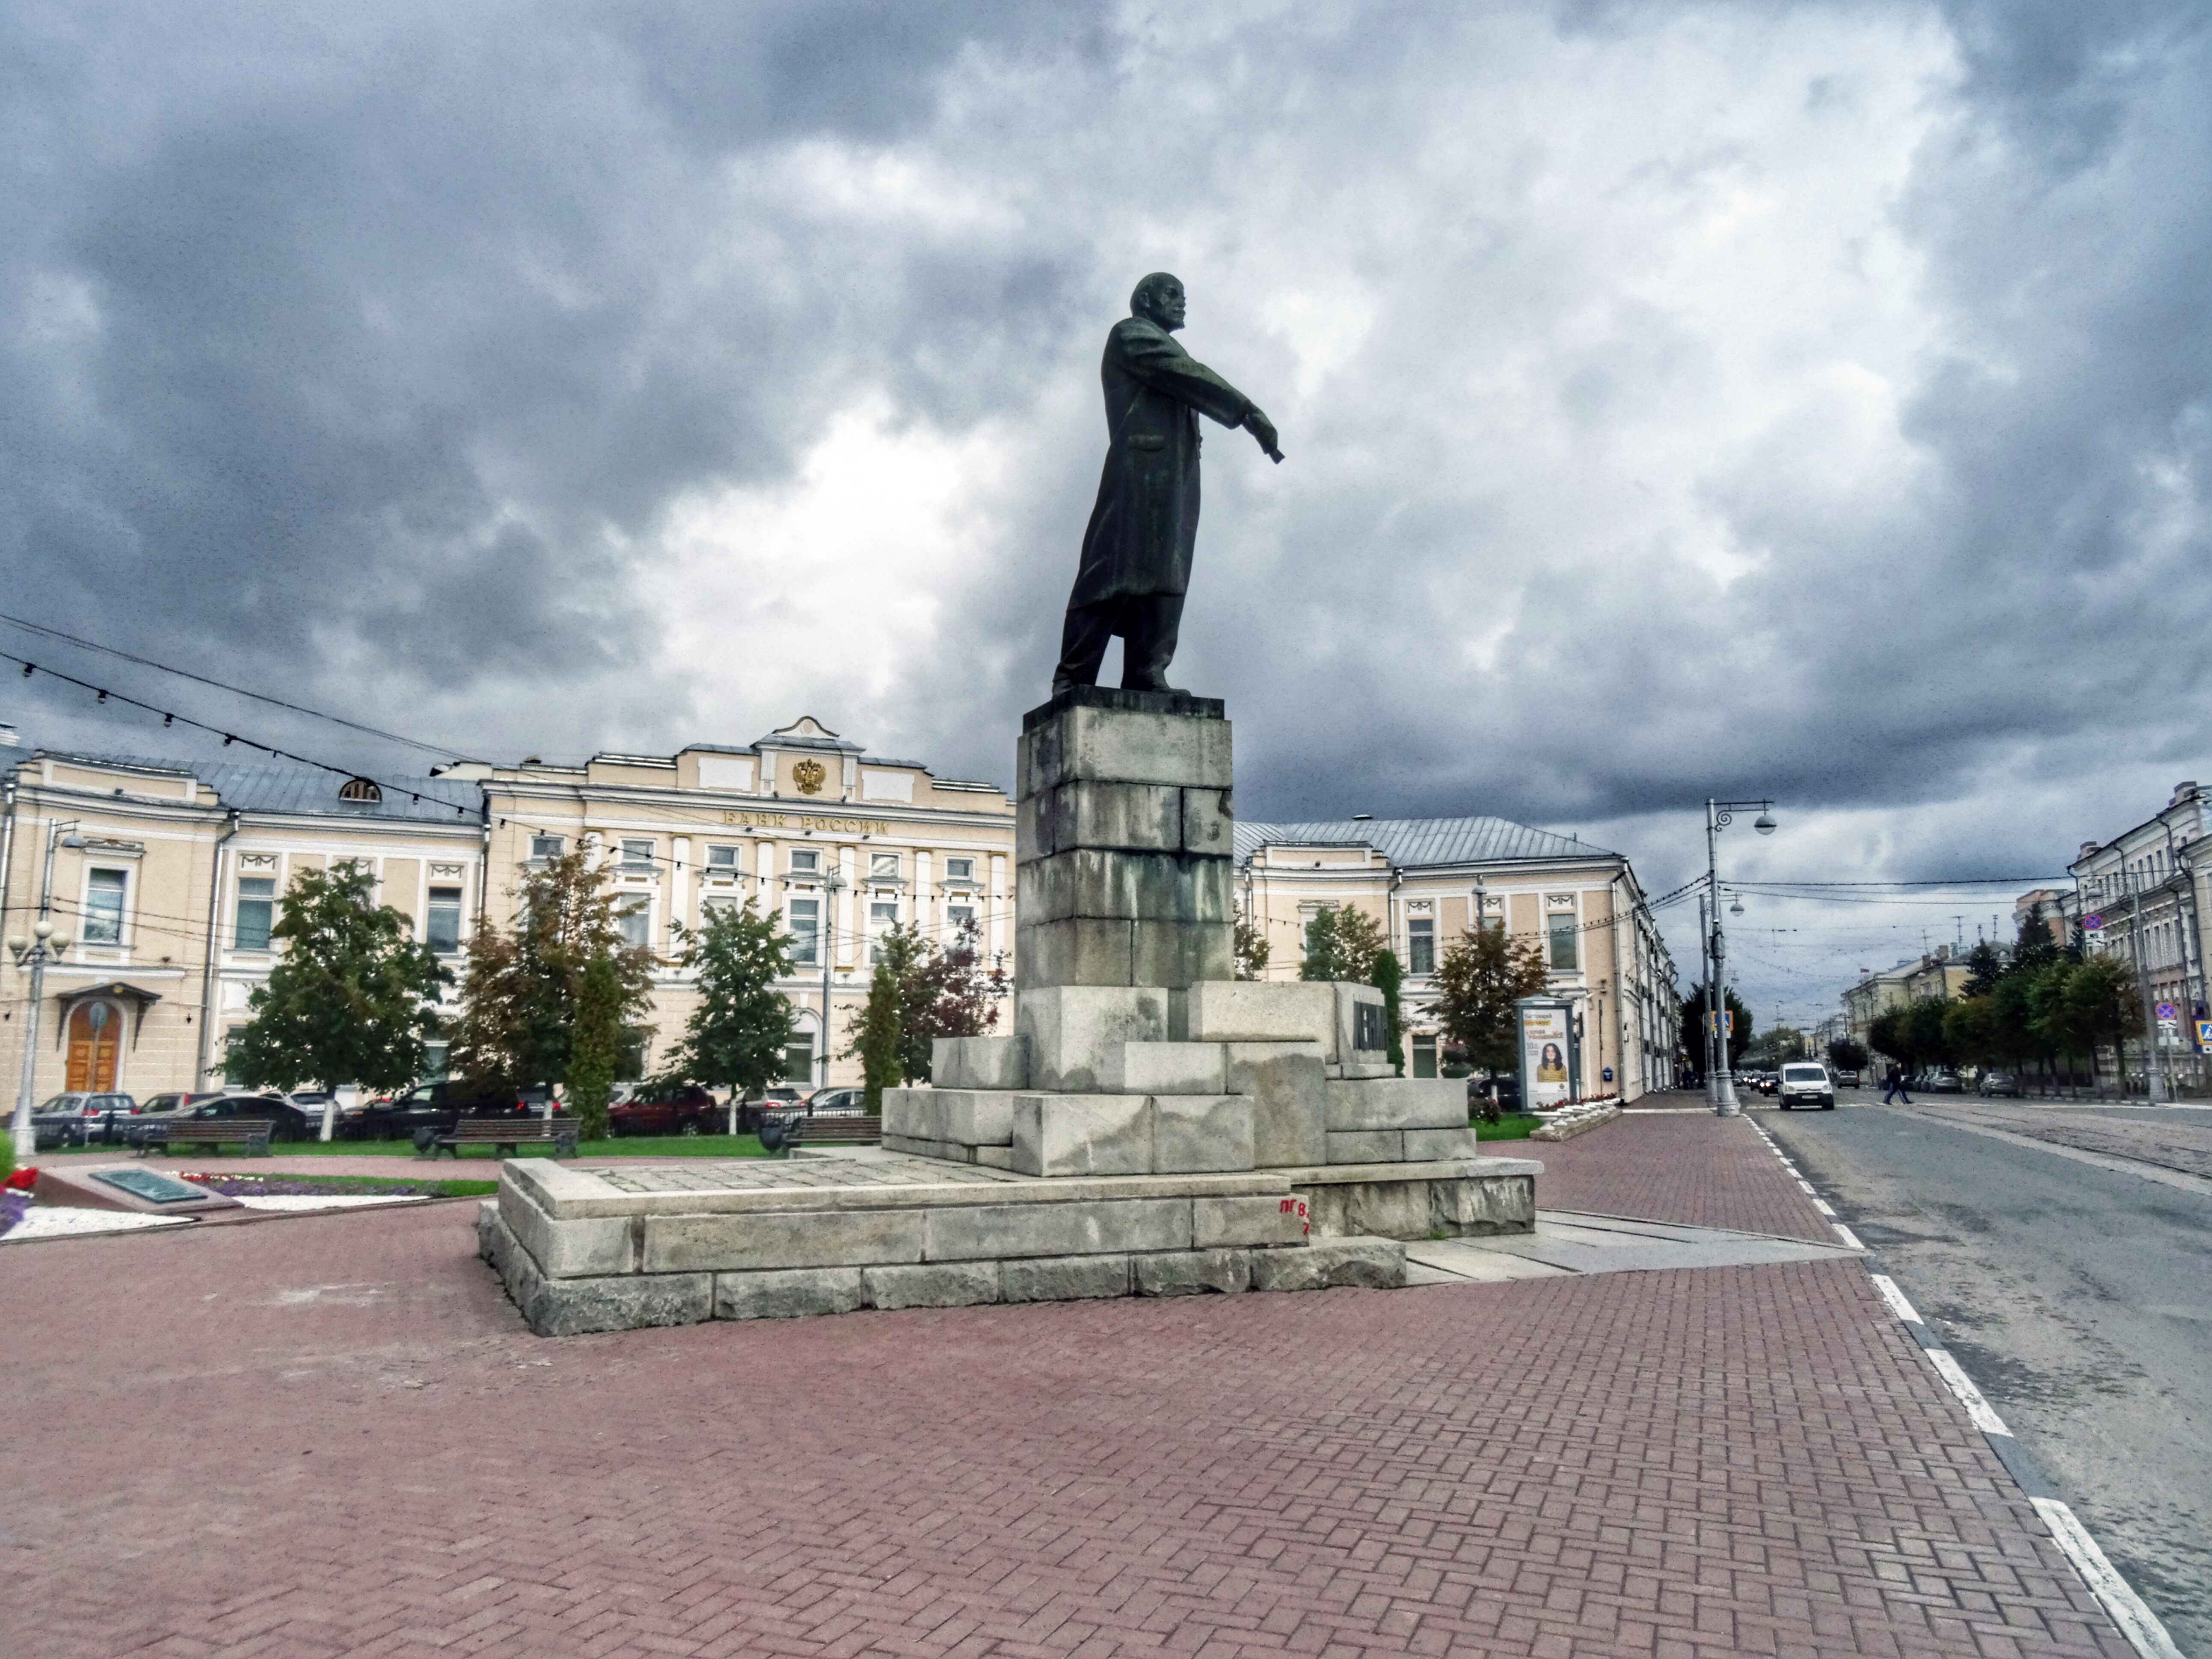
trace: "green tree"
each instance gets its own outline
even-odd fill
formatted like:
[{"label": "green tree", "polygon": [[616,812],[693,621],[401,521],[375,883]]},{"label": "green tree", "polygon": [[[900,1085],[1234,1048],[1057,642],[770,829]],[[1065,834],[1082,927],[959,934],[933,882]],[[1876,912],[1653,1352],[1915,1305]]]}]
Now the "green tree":
[{"label": "green tree", "polygon": [[696,1000],[672,1066],[682,1079],[731,1091],[730,1116],[733,1128],[738,1100],[781,1079],[792,1033],[792,1007],[774,984],[792,970],[792,939],[748,896],[743,907],[710,906],[703,927],[684,931],[684,966],[696,975]]},{"label": "green tree", "polygon": [[1992,941],[1980,940],[1968,954],[1969,976],[1960,988],[1961,998],[1972,998],[1989,994],[2008,970],[2009,965],[2002,951]]},{"label": "green tree", "polygon": [[1405,1075],[1405,1056],[1402,1038],[1402,1013],[1401,994],[1404,970],[1394,951],[1382,949],[1376,952],[1370,970],[1370,983],[1383,994],[1388,1057],[1396,1076]]},{"label": "green tree", "polygon": [[366,863],[343,860],[326,870],[301,868],[286,890],[273,938],[283,942],[283,954],[264,984],[248,999],[254,1018],[232,1038],[226,1060],[234,1075],[249,1085],[292,1091],[309,1083],[328,1089],[351,1083],[378,1090],[395,1089],[418,1079],[424,1066],[424,1042],[438,1035],[440,1022],[434,1004],[450,977],[429,948],[415,941],[410,919],[391,906],[374,903],[375,875]]},{"label": "green tree", "polygon": [[1830,1065],[1837,1070],[1863,1072],[1867,1066],[1869,1058],[1866,1046],[1856,1039],[1847,1036],[1832,1040],[1827,1044],[1826,1053]]},{"label": "green tree", "polygon": [[1235,979],[1252,981],[1260,979],[1270,958],[1271,948],[1262,927],[1248,917],[1241,904],[1236,907],[1232,933],[1232,948]]},{"label": "green tree", "polygon": [[586,973],[602,957],[612,963],[614,1019],[626,1032],[650,1007],[653,955],[647,948],[626,945],[617,921],[617,899],[581,848],[525,873],[513,931],[483,928],[471,939],[452,1055],[454,1071],[487,1093],[551,1085],[567,1079]]},{"label": "green tree", "polygon": [[1963,997],[1943,1006],[1942,1034],[1947,1051],[1959,1062],[1984,1066],[1996,1064],[2003,1046],[1994,994],[1996,980],[1992,979],[1989,993]]},{"label": "green tree", "polygon": [[1869,1024],[1869,1041],[1874,1049],[1909,1073],[1916,1069],[1916,1059],[1908,1011],[1902,1004],[1882,1011]]},{"label": "green tree", "polygon": [[908,970],[902,987],[902,1055],[905,1081],[932,1079],[935,1040],[982,1036],[996,1027],[1008,985],[1004,970],[983,968],[979,929],[970,921],[939,951],[923,941],[920,953]]},{"label": "green tree", "polygon": [[[1680,1033],[1685,1053],[1698,1069],[1703,1072],[1708,1061],[1705,1029],[1708,1003],[1706,988],[1699,982],[1682,1005]],[[1729,1066],[1732,1071],[1739,1066],[1753,1040],[1753,1015],[1731,988],[1725,993],[1724,1007],[1732,1018],[1733,1033],[1729,1040]]]},{"label": "green tree", "polygon": [[1437,993],[1423,1011],[1437,1020],[1448,1042],[1465,1051],[1468,1064],[1492,1076],[1513,1069],[1518,1062],[1516,1001],[1543,994],[1549,981],[1541,947],[1532,936],[1511,937],[1501,928],[1469,929],[1445,949],[1431,981]]},{"label": "green tree", "polygon": [[1367,982],[1376,955],[1387,943],[1382,925],[1364,911],[1348,905],[1322,905],[1306,927],[1300,978],[1306,981]]},{"label": "green tree", "polygon": [[590,1140],[605,1139],[609,1127],[608,1106],[613,1083],[627,1048],[627,1034],[622,1018],[623,999],[619,975],[613,957],[602,953],[589,959],[578,985],[574,1029],[566,1070],[567,1104],[578,1118],[580,1136]]},{"label": "green tree", "polygon": [[868,997],[854,1019],[858,1028],[855,1044],[862,1064],[867,1107],[871,1113],[881,1113],[883,1091],[901,1082],[902,1075],[902,986],[898,972],[888,955],[878,961],[872,973]]},{"label": "green tree", "polygon": [[1922,1066],[1953,1067],[1958,1063],[1946,1035],[1945,1022],[1948,1003],[1932,997],[1917,999],[1908,1005],[1907,1012],[1912,1045]]}]

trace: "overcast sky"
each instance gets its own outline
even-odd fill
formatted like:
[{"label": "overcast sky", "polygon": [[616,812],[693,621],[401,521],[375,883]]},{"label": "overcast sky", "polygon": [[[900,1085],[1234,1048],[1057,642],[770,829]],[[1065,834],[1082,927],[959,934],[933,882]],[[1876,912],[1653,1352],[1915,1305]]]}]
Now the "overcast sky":
[{"label": "overcast sky", "polygon": [[[2212,369],[2212,28],[2203,4],[2026,0],[1984,4],[0,4],[0,609],[492,759],[747,741],[806,712],[878,751],[1007,784],[1019,712],[1042,700],[1104,443],[1097,353],[1138,276],[1172,269],[1191,293],[1187,346],[1269,411],[1288,461],[1209,426],[1203,520],[1176,681],[1230,703],[1245,817],[1499,813],[1625,850],[1656,895],[1698,868],[1707,793],[1774,796],[1783,832],[1723,839],[1731,872],[1832,881],[2051,874],[2203,773]],[[1855,974],[2010,911],[2002,887],[1913,907],[1747,903],[1737,966],[1757,1014],[1817,1018]],[[421,758],[0,630],[0,647],[370,771]],[[191,753],[176,735],[34,680],[0,707],[32,742]],[[1696,977],[1693,918],[1667,912],[1685,983]]]}]

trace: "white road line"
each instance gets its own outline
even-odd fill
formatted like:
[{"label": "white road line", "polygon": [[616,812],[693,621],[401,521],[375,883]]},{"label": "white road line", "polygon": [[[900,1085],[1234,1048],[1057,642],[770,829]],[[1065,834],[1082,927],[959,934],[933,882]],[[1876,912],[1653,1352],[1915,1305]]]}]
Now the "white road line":
[{"label": "white road line", "polygon": [[1813,1204],[1819,1212],[1832,1221],[1836,1218],[1836,1212],[1827,1202],[1814,1194],[1812,1198]]},{"label": "white road line", "polygon": [[1923,1350],[1926,1358],[1965,1407],[1977,1427],[1988,1433],[2010,1435],[2010,1431],[1948,1350],[1939,1348]]},{"label": "white road line", "polygon": [[1924,1321],[1921,1318],[1893,1279],[1885,1274],[1875,1273],[1869,1275],[1878,1291],[1896,1316],[1905,1322],[1924,1324]]},{"label": "white road line", "polygon": [[1863,1251],[1867,1249],[1856,1237],[1850,1229],[1839,1221],[1832,1221],[1831,1225],[1849,1249],[1856,1251]]},{"label": "white road line", "polygon": [[2054,1498],[2037,1498],[2030,1499],[2054,1538],[2142,1659],[2185,1659],[2162,1624],[2111,1564],[2066,1503]]}]

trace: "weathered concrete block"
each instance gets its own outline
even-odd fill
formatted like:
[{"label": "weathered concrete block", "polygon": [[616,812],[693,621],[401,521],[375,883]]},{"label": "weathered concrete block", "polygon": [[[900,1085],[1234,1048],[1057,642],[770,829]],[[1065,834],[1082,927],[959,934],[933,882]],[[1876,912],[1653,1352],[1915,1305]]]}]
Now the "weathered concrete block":
[{"label": "weathered concrete block", "polygon": [[936,1039],[933,1045],[933,1082],[939,1090],[1017,1091],[1030,1087],[1027,1040],[1017,1034]]},{"label": "weathered concrete block", "polygon": [[1363,1062],[1387,1064],[1388,1036],[1383,993],[1371,986],[1352,982],[1334,982],[1336,1041],[1334,1058],[1347,1065]]},{"label": "weathered concrete block", "polygon": [[1182,843],[1185,851],[1229,857],[1233,854],[1233,812],[1230,790],[1186,788],[1180,791]]},{"label": "weathered concrete block", "polygon": [[1463,1080],[1386,1078],[1367,1080],[1332,1080],[1327,1084],[1328,1127],[1330,1131],[1467,1128],[1469,1114]]},{"label": "weathered concrete block", "polygon": [[1193,1234],[1192,1199],[1107,1200],[1071,1202],[948,1206],[927,1212],[925,1255],[930,1261],[1092,1255],[1189,1249]]},{"label": "weathered concrete block", "polygon": [[1326,1164],[1327,1100],[1322,1044],[1312,1042],[1235,1042],[1224,1045],[1225,1091],[1249,1097],[1253,1103],[1255,1167],[1265,1169]]},{"label": "weathered concrete block", "polygon": [[867,1305],[861,1269],[848,1267],[750,1272],[716,1274],[714,1286],[714,1316],[723,1319],[790,1318],[854,1311]]},{"label": "weathered concrete block", "polygon": [[706,1273],[654,1275],[629,1274],[606,1278],[547,1279],[502,1220],[495,1217],[489,1230],[492,1264],[528,1328],[543,1337],[702,1322],[713,1315],[713,1276]]},{"label": "weathered concrete block", "polygon": [[1079,780],[1043,792],[1022,805],[1034,806],[1033,847],[1023,849],[1018,817],[1018,859],[1025,861],[1081,847],[1170,853],[1182,851],[1183,831],[1182,791],[1175,786]]},{"label": "weathered concrete block", "polygon": [[1233,865],[1228,857],[1196,857],[1176,852],[1143,852],[1079,846],[1022,863],[1017,872],[1017,912],[1028,926],[1070,918],[1100,918],[1164,921],[1231,921],[1233,915]]},{"label": "weathered concrete block", "polygon": [[932,1091],[937,1096],[936,1113],[943,1139],[964,1146],[1008,1145],[1012,1139],[1013,1091],[973,1089],[939,1089]]},{"label": "weathered concrete block", "polygon": [[1422,1240],[1438,1230],[1433,1222],[1431,1183],[1427,1179],[1316,1184],[1298,1190],[1308,1202],[1312,1236],[1322,1237],[1370,1237],[1404,1240]]},{"label": "weathered concrete block", "polygon": [[1103,1091],[1109,1052],[1128,1042],[1153,1042],[1166,1040],[1168,992],[1163,988],[1123,985],[1061,983],[1034,987],[1017,996],[1017,1031],[1027,1040],[1032,1088],[1074,1094]]},{"label": "weathered concrete block", "polygon": [[983,1148],[938,1140],[916,1139],[894,1135],[886,1132],[881,1143],[886,1151],[914,1156],[959,1163],[979,1162],[978,1152],[987,1150],[1005,1151],[1005,1148]]},{"label": "weathered concrete block", "polygon": [[1404,1133],[1405,1154],[1409,1161],[1475,1158],[1480,1156],[1479,1136],[1474,1127],[1470,1127],[1428,1128],[1409,1127]]},{"label": "weathered concrete block", "polygon": [[1249,1170],[1255,1168],[1252,1101],[1243,1096],[1158,1095],[1151,1097],[1152,1172],[1160,1174]]},{"label": "weathered concrete block", "polygon": [[[1133,922],[1121,919],[1074,918],[1046,922],[1017,921],[1016,985],[1018,995],[1036,988],[1066,986],[1122,988],[1133,985]],[[1039,1077],[1033,1070],[1030,1086],[1038,1086]]]},{"label": "weathered concrete block", "polygon": [[717,1213],[646,1217],[643,1223],[642,1267],[647,1273],[696,1271],[731,1272],[775,1268],[857,1266],[921,1261],[924,1245],[923,1216],[921,1211],[826,1211]]},{"label": "weathered concrete block", "polygon": [[1197,1199],[1193,1201],[1193,1243],[1195,1248],[1274,1246],[1302,1243],[1307,1231],[1307,1204],[1301,1197],[1269,1195]]},{"label": "weathered concrete block", "polygon": [[1402,1162],[1404,1158],[1403,1131],[1392,1130],[1331,1132],[1326,1135],[1328,1156],[1326,1161],[1329,1164]]},{"label": "weathered concrete block", "polygon": [[1259,1251],[1251,1256],[1252,1288],[1263,1291],[1307,1291],[1337,1286],[1401,1288],[1405,1284],[1405,1253],[1402,1243],[1373,1237],[1312,1240],[1303,1249]]},{"label": "weathered concrete block", "polygon": [[1134,983],[1177,988],[1229,975],[1234,972],[1233,925],[1228,915],[1209,921],[1138,921],[1131,924],[1131,973]]},{"label": "weathered concrete block", "polygon": [[1006,1146],[980,1145],[973,1149],[973,1161],[982,1166],[1010,1170],[1013,1169],[1012,1145]]},{"label": "weathered concrete block", "polygon": [[888,1310],[920,1307],[950,1307],[994,1303],[1000,1300],[999,1264],[994,1261],[966,1261],[863,1268],[863,1282],[871,1306]]},{"label": "weathered concrete block", "polygon": [[1534,1180],[1534,1176],[1487,1175],[1455,1179],[1432,1179],[1430,1182],[1431,1232],[1442,1231],[1452,1237],[1533,1232],[1535,1217]]},{"label": "weathered concrete block", "polygon": [[934,1090],[901,1088],[885,1089],[883,1099],[883,1127],[886,1141],[894,1137],[908,1139],[935,1141],[944,1139],[936,1116]]},{"label": "weathered concrete block", "polygon": [[1109,1048],[1102,1083],[1106,1092],[1157,1095],[1219,1095],[1224,1092],[1224,1059],[1223,1044],[1156,1042],[1121,1043]]},{"label": "weathered concrete block", "polygon": [[1121,1297],[1132,1294],[1132,1274],[1127,1255],[1108,1255],[1006,1261],[1000,1265],[1001,1300],[1007,1303],[1036,1302]]},{"label": "weathered concrete block", "polygon": [[1152,1142],[1148,1097],[1093,1094],[1024,1095],[1015,1097],[1012,1166],[1017,1172],[1042,1176],[1151,1174]]},{"label": "weathered concrete block", "polygon": [[495,1198],[487,1198],[477,1206],[476,1223],[478,1252],[481,1258],[489,1262],[494,1260],[493,1231],[498,1221],[498,1200]]},{"label": "weathered concrete block", "polygon": [[1396,1070],[1385,1058],[1362,1062],[1333,1065],[1327,1068],[1328,1076],[1333,1080],[1361,1080],[1395,1078]]},{"label": "weathered concrete block", "polygon": [[1017,755],[1017,796],[1023,799],[1079,779],[1230,789],[1232,782],[1231,727],[1227,720],[1185,714],[1095,708],[1062,709],[1021,735]]},{"label": "weathered concrete block", "polygon": [[1158,1297],[1213,1292],[1241,1292],[1250,1287],[1253,1251],[1232,1249],[1214,1249],[1132,1257],[1136,1294]]},{"label": "weathered concrete block", "polygon": [[503,1183],[498,1200],[502,1220],[548,1279],[600,1276],[636,1272],[639,1267],[629,1221],[625,1217],[558,1219],[546,1216],[517,1186]]},{"label": "weathered concrete block", "polygon": [[1179,1041],[1241,1042],[1313,1042],[1321,1045],[1325,1063],[1337,1060],[1335,994],[1327,983],[1293,981],[1242,981],[1224,977],[1189,983],[1170,1006],[1170,1038]]}]

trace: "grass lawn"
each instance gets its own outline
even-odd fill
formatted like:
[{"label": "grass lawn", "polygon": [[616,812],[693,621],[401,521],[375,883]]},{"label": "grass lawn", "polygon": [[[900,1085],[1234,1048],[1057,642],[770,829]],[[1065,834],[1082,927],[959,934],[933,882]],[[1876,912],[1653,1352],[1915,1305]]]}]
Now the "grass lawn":
[{"label": "grass lawn", "polygon": [[[729,1158],[760,1158],[769,1156],[756,1135],[744,1134],[736,1136],[708,1136],[624,1137],[579,1142],[580,1157]],[[411,1140],[346,1140],[273,1143],[271,1152],[281,1156],[385,1156],[413,1158],[418,1156]],[[550,1149],[535,1147],[520,1149],[521,1156],[551,1156]]]},{"label": "grass lawn", "polygon": [[1527,1139],[1540,1124],[1540,1120],[1534,1117],[1509,1114],[1495,1123],[1475,1121],[1472,1126],[1477,1130],[1479,1141]]},{"label": "grass lawn", "polygon": [[290,1174],[260,1175],[228,1170],[216,1173],[182,1172],[182,1179],[204,1182],[234,1196],[244,1195],[258,1189],[296,1194],[422,1195],[437,1199],[493,1195],[499,1190],[496,1181],[476,1179],[447,1179]]}]

